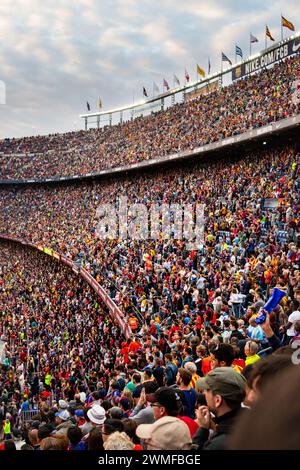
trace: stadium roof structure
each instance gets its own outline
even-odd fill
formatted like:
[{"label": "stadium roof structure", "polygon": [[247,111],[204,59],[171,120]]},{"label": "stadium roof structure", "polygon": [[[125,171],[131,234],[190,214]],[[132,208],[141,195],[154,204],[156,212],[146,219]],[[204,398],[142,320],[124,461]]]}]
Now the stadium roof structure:
[{"label": "stadium roof structure", "polygon": [[195,92],[206,88],[213,83],[217,84],[218,86],[222,85],[223,76],[231,72],[232,74],[232,80],[236,80],[245,76],[256,72],[294,54],[300,54],[300,31],[292,35],[259,52],[252,55],[247,58],[227,67],[216,73],[211,74],[201,80],[177,87],[146,100],[142,100],[136,103],[129,105],[98,112],[92,112],[81,114],[80,118],[84,119],[85,127],[86,130],[95,124],[99,129],[104,122],[108,122],[111,126],[113,122],[113,116],[117,117],[119,123],[123,122],[124,113],[130,113],[130,120],[153,110],[157,111],[165,109],[166,99],[171,99],[171,105],[175,105],[175,97],[181,94],[181,101],[185,101],[188,93]]}]

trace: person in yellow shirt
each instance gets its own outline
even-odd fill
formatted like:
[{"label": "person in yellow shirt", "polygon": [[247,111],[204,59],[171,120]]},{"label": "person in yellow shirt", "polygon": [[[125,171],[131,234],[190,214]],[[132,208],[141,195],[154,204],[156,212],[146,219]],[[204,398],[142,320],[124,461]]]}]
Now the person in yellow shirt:
[{"label": "person in yellow shirt", "polygon": [[245,365],[247,366],[253,364],[262,358],[257,354],[259,347],[257,343],[253,341],[247,341],[245,346],[244,350],[246,357]]},{"label": "person in yellow shirt", "polygon": [[11,424],[9,420],[10,419],[6,419],[3,426],[3,432],[5,437],[6,437],[11,434]]},{"label": "person in yellow shirt", "polygon": [[45,387],[48,391],[50,390],[51,380],[52,377],[50,373],[48,372],[45,377],[44,384],[45,382]]},{"label": "person in yellow shirt", "polygon": [[147,300],[145,295],[142,296],[141,307],[141,312],[144,313],[146,312],[147,308]]}]

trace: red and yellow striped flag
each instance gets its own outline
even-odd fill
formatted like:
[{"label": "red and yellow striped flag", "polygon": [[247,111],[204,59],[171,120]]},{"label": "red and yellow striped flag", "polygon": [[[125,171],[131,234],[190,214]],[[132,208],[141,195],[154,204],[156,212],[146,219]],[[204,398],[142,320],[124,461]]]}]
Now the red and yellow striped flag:
[{"label": "red and yellow striped flag", "polygon": [[291,30],[291,31],[295,31],[295,27],[293,23],[289,21],[281,15],[282,25],[282,26],[287,28]]},{"label": "red and yellow striped flag", "polygon": [[267,25],[266,26],[266,31],[265,33],[267,37],[269,37],[270,40],[275,41],[275,40],[272,36],[270,31]]}]

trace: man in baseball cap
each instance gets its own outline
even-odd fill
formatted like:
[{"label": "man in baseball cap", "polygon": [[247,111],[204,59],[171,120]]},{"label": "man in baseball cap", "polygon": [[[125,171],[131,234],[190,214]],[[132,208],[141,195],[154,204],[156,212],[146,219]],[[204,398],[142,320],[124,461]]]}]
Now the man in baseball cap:
[{"label": "man in baseball cap", "polygon": [[55,421],[59,421],[59,425],[62,421],[64,421],[68,420],[70,416],[68,411],[66,410],[59,410],[59,411],[55,413],[55,417],[59,419]]},{"label": "man in baseball cap", "polygon": [[67,433],[68,428],[74,424],[70,421],[70,416],[69,412],[65,409],[60,409],[59,411],[55,413],[55,417],[56,431],[57,434],[62,434],[66,435]]},{"label": "man in baseball cap", "polygon": [[[196,411],[197,418],[196,421],[200,427],[193,439],[193,442],[198,445],[198,450],[206,449],[209,450],[222,450],[226,448],[226,442],[228,434],[230,433],[237,417],[243,409],[241,409],[241,404],[245,396],[245,391],[246,379],[240,374],[230,367],[217,367],[207,374],[201,385],[204,390],[207,406],[200,406]],[[209,439],[209,431],[211,428],[216,429]],[[212,421],[211,411],[214,416],[214,421]]]},{"label": "man in baseball cap", "polygon": [[183,401],[184,403],[184,396],[181,390],[169,388],[164,386],[159,388],[153,395],[152,397],[149,397],[150,406],[152,407],[153,411],[154,418],[156,421],[166,416],[171,416],[183,421],[188,427],[190,432],[190,436],[194,436],[199,427],[194,420],[187,416],[181,415],[185,413],[184,412]]},{"label": "man in baseball cap", "polygon": [[164,416],[152,424],[142,424],[137,427],[136,434],[143,442],[144,447],[148,450],[187,450],[191,448],[192,442],[188,426],[182,421],[172,416]]},{"label": "man in baseball cap", "polygon": [[182,406],[181,397],[177,391],[168,387],[159,387],[155,392],[152,397],[149,398],[150,405],[153,409],[154,419],[157,420],[165,416],[171,416],[176,417],[179,413]]}]

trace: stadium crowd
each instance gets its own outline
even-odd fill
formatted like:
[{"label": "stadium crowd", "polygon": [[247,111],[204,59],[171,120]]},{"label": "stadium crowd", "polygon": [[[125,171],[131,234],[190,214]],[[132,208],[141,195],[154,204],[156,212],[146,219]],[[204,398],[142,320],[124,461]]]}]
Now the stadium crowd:
[{"label": "stadium crowd", "polygon": [[[1,365],[0,386],[1,420],[8,418],[8,429],[21,424],[19,411],[38,410],[40,399],[53,403],[63,398],[74,399],[78,393],[85,398],[85,392],[96,387],[101,376],[105,379],[105,366],[111,366],[118,363],[117,355],[121,347],[121,337],[118,325],[114,324],[105,307],[100,302],[93,290],[80,279],[76,277],[70,269],[40,253],[32,249],[26,249],[12,243],[1,242],[0,295]],[[1,438],[5,432],[5,428],[1,426]]]},{"label": "stadium crowd", "polygon": [[101,170],[161,157],[181,151],[188,150],[260,127],[270,123],[299,113],[299,103],[292,101],[293,85],[300,72],[299,57],[295,56],[284,61],[267,70],[239,81],[216,92],[169,108],[164,111],[159,112],[111,127],[107,126],[101,130],[97,129],[44,136],[25,137],[21,139],[5,139],[0,142],[0,171],[1,179],[20,179],[56,177],[97,173]]},{"label": "stadium crowd", "polygon": [[[133,331],[132,337],[125,341],[100,307],[89,288],[83,286],[73,289],[77,281],[57,269],[51,278],[51,269],[35,254],[27,273],[21,274],[43,296],[26,293],[13,282],[19,268],[27,264],[25,253],[13,255],[11,247],[4,246],[4,261],[0,279],[2,284],[1,301],[5,314],[1,329],[5,337],[16,331],[12,326],[22,324],[22,305],[35,313],[29,334],[36,344],[23,352],[22,337],[13,339],[1,369],[2,385],[3,448],[14,448],[20,437],[23,449],[177,449],[210,449],[264,447],[263,439],[257,442],[251,417],[265,403],[269,403],[270,385],[285,374],[299,377],[299,362],[294,356],[300,333],[299,218],[299,155],[295,147],[286,145],[261,152],[173,169],[166,174],[149,173],[105,182],[81,183],[77,185],[0,190],[0,232],[12,234],[35,243],[42,243],[76,260],[81,259],[84,265],[109,292],[128,317],[138,313],[142,321]],[[155,240],[98,240],[96,211],[100,204],[117,203],[120,195],[126,195],[130,203],[141,202],[149,208],[152,203],[205,203],[204,245],[199,251],[187,251],[185,241],[170,238]],[[38,366],[41,380],[34,389],[16,392],[20,388],[14,372],[23,359],[23,369],[34,374]],[[260,326],[254,321],[276,285],[287,294]],[[286,409],[285,426],[294,439],[288,439],[281,433],[281,448],[297,448],[298,433],[290,409]],[[281,397],[297,397],[299,382],[292,380],[272,398],[273,410],[279,407]],[[44,331],[49,309],[55,320],[48,326],[54,337],[50,356],[48,335]],[[23,422],[21,418],[34,403],[39,409],[31,420]],[[53,297],[52,290],[62,292],[48,310],[44,308]],[[69,299],[70,282],[76,299],[66,306],[62,299]],[[278,203],[272,210],[265,207],[268,197]],[[90,321],[87,340],[83,340],[86,319]],[[10,373],[17,384],[8,393]],[[88,347],[95,352],[86,359],[83,350]],[[273,429],[270,449],[279,438]],[[62,363],[68,378],[59,375]],[[55,336],[69,332],[62,342]],[[74,379],[68,389],[69,372]]]},{"label": "stadium crowd", "polygon": [[[74,259],[81,259],[85,267],[108,289],[110,294],[126,313],[136,307],[144,317],[152,313],[173,311],[185,305],[198,304],[198,299],[208,286],[212,293],[209,298],[205,293],[205,301],[212,300],[215,290],[226,293],[229,299],[234,282],[238,282],[240,295],[259,287],[266,291],[280,273],[280,282],[286,282],[289,275],[295,278],[295,273],[284,266],[295,256],[298,228],[298,155],[293,148],[286,147],[280,150],[272,150],[228,163],[225,159],[214,163],[194,164],[183,170],[175,169],[167,175],[155,174],[124,178],[120,189],[120,180],[102,183],[10,190],[3,189],[0,194],[3,203],[0,212],[0,231],[16,235],[35,243],[42,243]],[[96,210],[101,204],[112,203],[118,204],[120,195],[127,195],[130,203],[142,202],[149,208],[152,203],[201,203],[205,205],[205,248],[197,253],[185,250],[185,242],[181,240],[98,240],[96,232],[97,223]],[[279,199],[279,208],[270,210],[264,209],[265,198]],[[257,275],[256,284],[249,277],[253,270]]]},{"label": "stadium crowd", "polygon": [[[57,261],[33,249],[10,242],[0,240],[0,450],[106,450],[299,449],[300,307],[299,239],[299,150],[296,144],[268,144],[254,150],[170,168],[167,172],[146,171],[137,175],[61,185],[26,187],[4,187],[0,189],[0,232],[51,248],[82,265],[106,290],[122,311],[131,328],[131,338],[125,338],[93,290],[77,275]],[[298,55],[216,92],[134,121],[102,129],[0,141],[0,179],[17,179],[95,173],[102,169],[156,158],[216,141],[299,113],[299,105],[291,99],[293,84],[300,71]],[[149,212],[153,204],[204,204],[204,233],[201,245],[195,250],[188,249],[187,240],[174,238],[174,229],[156,239],[121,237],[99,238],[97,209],[109,203],[118,212],[121,196],[128,198],[127,214],[132,222],[131,204],[142,203]],[[286,293],[279,304],[260,322],[264,307],[275,287]],[[280,426],[274,426],[270,419],[276,412],[280,417]]]}]

